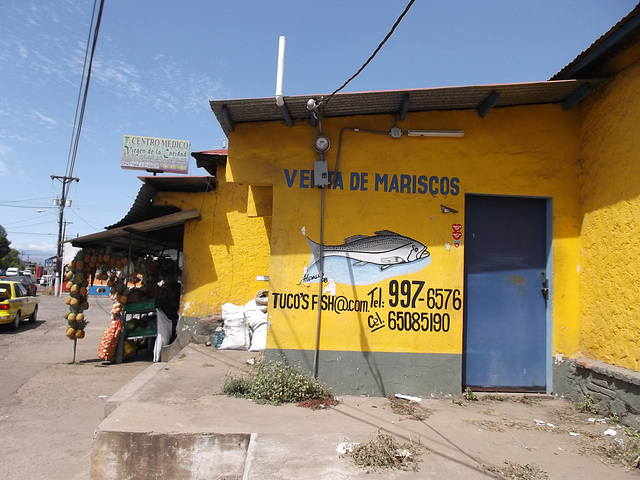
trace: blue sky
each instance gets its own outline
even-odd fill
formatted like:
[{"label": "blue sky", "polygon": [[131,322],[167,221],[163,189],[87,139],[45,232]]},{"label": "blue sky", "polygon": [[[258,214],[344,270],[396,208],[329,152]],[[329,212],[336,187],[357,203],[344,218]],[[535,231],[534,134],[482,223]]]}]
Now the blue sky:
[{"label": "blue sky", "polygon": [[[284,95],[331,94],[366,61],[405,7],[409,0],[246,0],[223,1],[215,0],[107,0],[102,20],[74,173],[81,180],[70,187],[71,208],[65,209],[67,238],[94,233],[120,220],[128,211],[140,187],[139,171],[119,168],[124,134],[190,140],[192,152],[222,147],[224,135],[208,105],[210,99],[265,97],[274,96],[278,39],[281,34],[287,37]],[[91,0],[3,0],[0,4],[0,219],[13,246],[32,261],[55,255],[58,230],[58,210],[52,206],[53,198],[60,195],[61,183],[49,177],[66,173],[82,70],[93,7]],[[343,92],[540,81],[549,79],[634,8],[638,0],[542,0],[531,2],[508,0],[417,0],[394,34],[372,62]],[[190,160],[189,175],[207,174]]]}]

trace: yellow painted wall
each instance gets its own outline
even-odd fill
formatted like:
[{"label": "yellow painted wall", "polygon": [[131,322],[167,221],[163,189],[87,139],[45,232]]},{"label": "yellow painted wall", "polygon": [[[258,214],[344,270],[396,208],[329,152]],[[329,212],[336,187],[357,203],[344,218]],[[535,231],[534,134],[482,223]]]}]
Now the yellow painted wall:
[{"label": "yellow painted wall", "polygon": [[224,181],[224,167],[219,167],[218,188],[207,193],[160,192],[154,199],[154,204],[169,204],[177,206],[183,210],[195,208],[201,212],[201,220],[188,222],[185,226],[181,301],[180,314],[184,316],[201,317],[220,313],[222,304],[229,302],[241,305],[252,299],[259,290],[268,286],[265,282],[256,280],[256,275],[268,275],[270,242],[271,216],[251,217],[247,215],[248,185],[229,184]]},{"label": "yellow painted wall", "polygon": [[[391,230],[427,245],[432,263],[417,271],[363,285],[336,282],[329,309],[323,312],[320,342],[322,350],[401,352],[462,353],[462,310],[457,300],[463,297],[464,219],[464,195],[468,193],[553,197],[553,350],[571,355],[579,349],[578,300],[578,240],[581,226],[578,185],[579,119],[577,109],[566,112],[556,105],[495,109],[482,119],[473,111],[411,113],[399,125],[404,129],[464,129],[465,138],[392,138],[387,134],[344,131],[338,169],[342,174],[342,188],[330,187],[325,191],[324,242],[328,245],[341,245],[346,237],[359,234],[373,237],[375,230]],[[306,237],[319,242],[321,191],[312,187],[311,170],[318,155],[311,146],[317,131],[306,122],[299,122],[291,129],[281,122],[240,124],[230,136],[227,181],[273,186],[273,223],[269,285],[271,326],[267,348],[314,350],[317,318],[314,300],[319,294],[318,283],[305,283],[305,268],[310,266],[311,249]],[[323,131],[333,144],[326,156],[331,171],[336,167],[340,130],[346,127],[390,131],[394,118],[384,115],[378,116],[323,119]],[[376,187],[376,175],[408,179],[407,190]],[[410,315],[410,331],[391,328],[397,312]],[[459,227],[463,242],[456,248],[452,234]],[[442,214],[441,204],[459,211],[454,214]],[[427,192],[420,193],[421,182],[426,177]],[[446,307],[438,292],[450,297]],[[436,321],[425,322],[424,313]]]},{"label": "yellow painted wall", "polygon": [[593,358],[634,370],[640,370],[640,359],[638,341],[640,334],[640,284],[638,269],[640,261],[640,138],[638,127],[640,116],[640,99],[637,92],[640,81],[640,63],[636,62],[607,83],[600,91],[590,97],[582,106],[581,157],[583,172],[581,179],[581,202],[584,219],[582,224],[580,244],[580,275],[582,342],[582,352]]}]

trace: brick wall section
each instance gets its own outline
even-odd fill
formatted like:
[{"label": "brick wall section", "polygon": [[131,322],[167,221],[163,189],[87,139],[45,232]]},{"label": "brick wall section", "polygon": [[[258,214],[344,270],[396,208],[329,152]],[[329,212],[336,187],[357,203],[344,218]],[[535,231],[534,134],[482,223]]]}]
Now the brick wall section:
[{"label": "brick wall section", "polygon": [[620,419],[621,423],[640,430],[640,373],[611,365],[584,357],[556,360],[554,367],[554,393],[564,396],[576,402],[581,402],[589,395],[598,403],[603,416],[614,412]]}]

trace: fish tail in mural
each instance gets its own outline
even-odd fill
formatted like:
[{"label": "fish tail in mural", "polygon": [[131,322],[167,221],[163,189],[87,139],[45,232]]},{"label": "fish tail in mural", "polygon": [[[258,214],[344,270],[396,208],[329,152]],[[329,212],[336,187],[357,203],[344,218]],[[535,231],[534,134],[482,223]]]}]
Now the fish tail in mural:
[{"label": "fish tail in mural", "polygon": [[[415,239],[387,230],[379,230],[373,236],[355,235],[346,238],[342,245],[324,245],[322,249],[322,255],[325,260],[325,276],[330,277],[339,282],[353,285],[373,283],[380,280],[380,272],[384,278],[396,275],[408,273],[395,271],[391,275],[385,270],[402,265],[409,266],[412,271],[416,271],[425,267],[430,261],[430,254],[425,245]],[[311,252],[307,273],[313,269],[318,270],[317,264],[320,259],[320,245],[307,237]],[[317,275],[306,275],[307,278],[318,279]]]},{"label": "fish tail in mural", "polygon": [[308,267],[309,266],[310,267],[318,262],[320,258],[320,245],[312,240],[308,237],[307,236],[307,241],[308,241],[311,252],[311,254]]}]

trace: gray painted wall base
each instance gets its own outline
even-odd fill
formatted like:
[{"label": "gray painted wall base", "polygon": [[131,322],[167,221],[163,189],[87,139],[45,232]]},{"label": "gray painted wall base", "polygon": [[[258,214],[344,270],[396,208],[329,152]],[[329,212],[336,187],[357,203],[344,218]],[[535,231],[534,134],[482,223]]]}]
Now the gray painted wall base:
[{"label": "gray painted wall base", "polygon": [[[347,395],[386,396],[398,393],[424,397],[434,396],[457,395],[461,393],[462,356],[455,354],[433,354],[366,352],[320,351],[318,361],[318,378],[329,387],[337,395]],[[292,365],[299,365],[310,373],[313,369],[314,352],[310,350],[285,350],[267,349],[265,358],[267,362],[285,360]]]},{"label": "gray painted wall base", "polygon": [[183,316],[179,317],[176,329],[176,337],[172,343],[163,347],[161,351],[161,361],[166,362],[170,360],[180,352],[185,347],[190,343],[204,344],[208,341],[213,341],[214,332],[217,327],[222,325],[222,318],[221,314],[215,314],[204,318]]},{"label": "gray painted wall base", "polygon": [[581,357],[576,359],[570,358],[556,360],[553,370],[554,392],[576,402],[583,402],[588,395],[599,405],[602,417],[612,413],[617,414],[621,422],[640,431],[640,373],[611,365],[602,362]]}]

